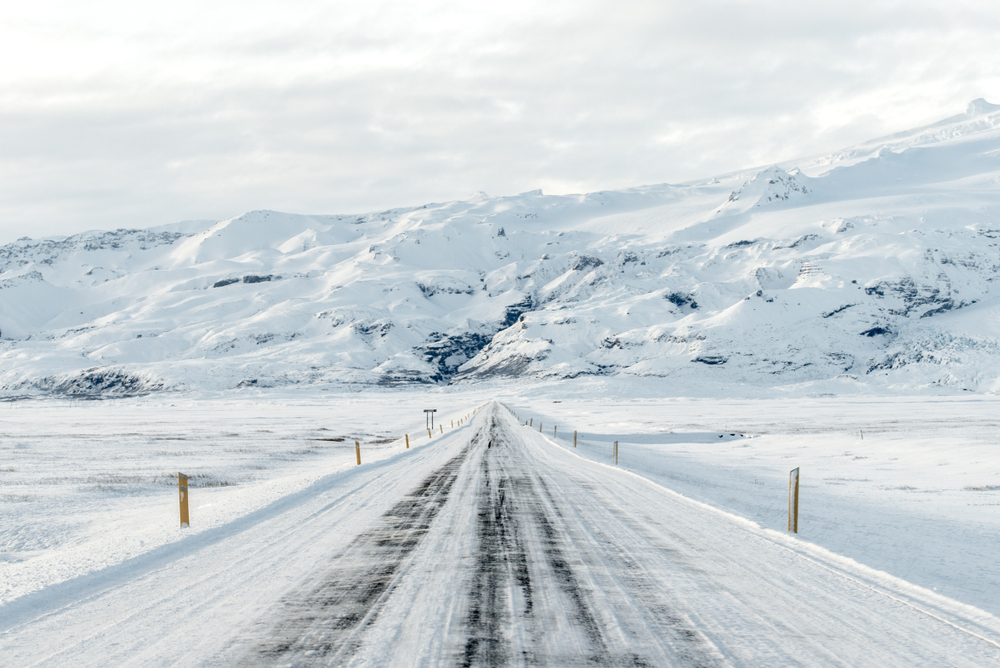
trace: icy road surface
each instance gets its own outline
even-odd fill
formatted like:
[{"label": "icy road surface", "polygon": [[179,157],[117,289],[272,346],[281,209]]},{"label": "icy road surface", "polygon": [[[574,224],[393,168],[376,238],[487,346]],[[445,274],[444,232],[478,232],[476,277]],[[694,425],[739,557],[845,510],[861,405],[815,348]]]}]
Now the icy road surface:
[{"label": "icy road surface", "polygon": [[801,549],[798,543],[673,493],[630,473],[584,459],[521,424],[501,404],[491,403],[467,424],[401,456],[332,475],[243,519],[124,564],[5,606],[0,625],[0,665],[417,666],[835,666],[1000,666],[1000,630],[994,617],[890,578],[872,579],[871,572],[834,556]]}]

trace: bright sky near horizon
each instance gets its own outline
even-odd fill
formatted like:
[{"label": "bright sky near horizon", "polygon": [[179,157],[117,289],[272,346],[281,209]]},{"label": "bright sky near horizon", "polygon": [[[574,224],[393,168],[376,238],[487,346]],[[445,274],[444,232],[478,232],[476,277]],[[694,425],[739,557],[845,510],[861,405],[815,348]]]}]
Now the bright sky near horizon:
[{"label": "bright sky near horizon", "polygon": [[477,190],[500,196],[538,188],[557,194],[689,180],[827,151],[960,113],[976,97],[1000,103],[1000,13],[991,2],[901,2],[673,1],[614,3],[604,0],[487,3],[255,1],[145,3],[99,0],[86,2],[44,1],[6,6],[0,23],[0,242],[95,229],[145,227],[188,219],[224,218],[261,208],[307,213],[347,213],[465,198]]}]

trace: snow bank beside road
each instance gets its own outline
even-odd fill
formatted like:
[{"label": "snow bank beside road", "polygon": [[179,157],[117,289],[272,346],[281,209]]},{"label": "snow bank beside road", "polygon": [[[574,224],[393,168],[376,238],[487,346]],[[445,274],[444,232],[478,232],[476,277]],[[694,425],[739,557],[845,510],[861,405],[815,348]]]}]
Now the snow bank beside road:
[{"label": "snow bank beside road", "polygon": [[[231,530],[249,517],[335,475],[356,469],[354,441],[359,440],[366,465],[405,453],[404,434],[409,433],[412,450],[428,444],[422,411],[428,399],[413,395],[371,393],[363,397],[346,395],[310,399],[174,400],[122,400],[97,402],[31,401],[0,404],[0,604],[43,588],[119,564],[178,541],[195,540],[203,533]],[[178,470],[191,476],[191,529],[179,529],[176,486]],[[439,420],[458,419],[458,409],[437,403]]]},{"label": "snow bank beside road", "polygon": [[[800,539],[1000,616],[1000,575],[996,570],[995,536],[1000,535],[1000,458],[996,455],[1000,436],[999,402],[993,398],[829,398],[776,400],[642,399],[614,400],[575,396],[569,388],[563,393],[535,393],[530,402],[512,396],[507,403],[524,418],[544,422],[546,436],[571,451],[574,428],[582,432],[577,455],[611,464],[612,441],[619,440],[619,466],[696,500],[733,513],[774,531],[786,532],[788,471],[801,467]],[[553,426],[558,426],[558,438],[552,439]]]}]

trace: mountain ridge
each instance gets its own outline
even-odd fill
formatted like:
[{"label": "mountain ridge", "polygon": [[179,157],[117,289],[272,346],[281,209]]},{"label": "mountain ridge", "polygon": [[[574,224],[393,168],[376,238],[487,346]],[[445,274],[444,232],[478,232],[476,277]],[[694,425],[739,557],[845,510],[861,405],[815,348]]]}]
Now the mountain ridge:
[{"label": "mountain ridge", "polygon": [[700,181],[556,197],[537,191],[495,198],[478,193],[465,200],[351,215],[304,215],[255,210],[223,221],[192,221],[146,230],[117,230],[38,240],[23,238],[0,248],[0,392],[10,396],[48,394],[109,396],[175,389],[225,389],[284,386],[435,384],[612,377],[667,383],[678,391],[744,387],[749,393],[799,385],[834,391],[996,391],[1000,385],[1000,303],[991,291],[1000,262],[1000,107],[977,99],[963,115],[814,159],[787,162]]}]

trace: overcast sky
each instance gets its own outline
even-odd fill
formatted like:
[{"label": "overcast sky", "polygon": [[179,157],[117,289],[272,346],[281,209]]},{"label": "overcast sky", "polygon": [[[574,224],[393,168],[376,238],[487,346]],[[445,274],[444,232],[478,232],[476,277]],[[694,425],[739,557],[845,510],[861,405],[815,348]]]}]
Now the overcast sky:
[{"label": "overcast sky", "polygon": [[222,219],[260,207],[302,213],[349,213],[465,198],[479,190],[495,196],[539,188],[552,193],[581,192],[687,180],[823,152],[960,113],[974,97],[1000,103],[1000,11],[993,2],[753,2],[554,0],[543,2],[254,2],[165,2],[37,1],[5,5],[0,26],[0,242],[94,229],[145,227],[188,219]]}]

